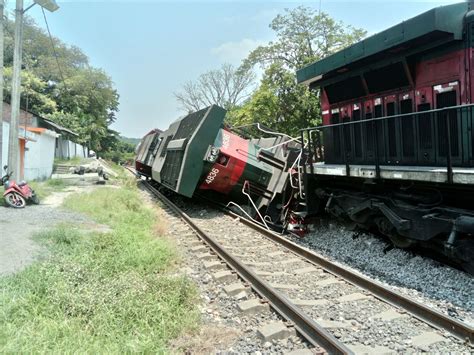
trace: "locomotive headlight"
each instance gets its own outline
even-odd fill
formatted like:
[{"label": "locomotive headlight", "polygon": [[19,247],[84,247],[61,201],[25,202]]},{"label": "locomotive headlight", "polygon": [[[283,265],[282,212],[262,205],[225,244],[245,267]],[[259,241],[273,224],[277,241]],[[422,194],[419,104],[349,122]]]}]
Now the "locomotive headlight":
[{"label": "locomotive headlight", "polygon": [[219,155],[220,151],[218,148],[214,147],[212,147],[209,151],[208,155],[206,159],[206,160],[212,163],[216,162],[217,159]]}]

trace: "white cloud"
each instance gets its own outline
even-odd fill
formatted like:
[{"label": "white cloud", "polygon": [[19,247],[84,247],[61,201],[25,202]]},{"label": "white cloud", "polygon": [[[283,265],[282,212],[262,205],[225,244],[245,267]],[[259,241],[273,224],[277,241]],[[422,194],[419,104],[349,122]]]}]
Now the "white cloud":
[{"label": "white cloud", "polygon": [[259,46],[267,43],[261,40],[255,40],[246,38],[239,41],[232,41],[226,42],[216,47],[211,49],[211,53],[219,58],[221,61],[236,65],[239,65],[243,59],[247,57],[250,52]]}]

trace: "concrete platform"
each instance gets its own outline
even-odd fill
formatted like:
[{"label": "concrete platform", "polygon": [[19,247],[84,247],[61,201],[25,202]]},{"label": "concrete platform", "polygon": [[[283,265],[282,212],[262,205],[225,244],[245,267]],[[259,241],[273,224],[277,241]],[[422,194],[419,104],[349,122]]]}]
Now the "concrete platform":
[{"label": "concrete platform", "polygon": [[[391,180],[404,180],[446,183],[448,175],[446,167],[431,167],[409,166],[396,166],[380,165],[381,178]],[[335,164],[315,163],[313,165],[314,175],[342,176],[347,176],[346,171],[346,166],[343,164]],[[474,168],[453,168],[453,182],[457,184],[474,184]],[[350,176],[368,179],[375,179],[376,175],[375,165],[350,165]]]}]

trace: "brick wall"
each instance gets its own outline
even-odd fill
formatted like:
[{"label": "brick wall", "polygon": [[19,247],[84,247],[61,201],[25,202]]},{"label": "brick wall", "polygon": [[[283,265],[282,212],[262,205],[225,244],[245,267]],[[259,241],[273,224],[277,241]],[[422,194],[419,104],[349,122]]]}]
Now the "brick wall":
[{"label": "brick wall", "polygon": [[[34,126],[34,115],[30,113],[23,110],[20,110],[20,125],[24,126],[25,124],[28,126]],[[10,122],[11,114],[11,106],[9,103],[5,102],[4,101],[3,117],[3,121],[8,122]]]}]

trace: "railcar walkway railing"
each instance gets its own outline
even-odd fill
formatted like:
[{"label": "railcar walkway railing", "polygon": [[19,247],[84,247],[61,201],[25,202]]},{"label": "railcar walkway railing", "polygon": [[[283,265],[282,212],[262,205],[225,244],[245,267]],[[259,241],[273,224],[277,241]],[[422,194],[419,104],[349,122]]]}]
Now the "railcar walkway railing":
[{"label": "railcar walkway railing", "polygon": [[381,174],[381,166],[391,165],[406,166],[437,166],[446,167],[447,177],[447,183],[453,184],[453,166],[460,167],[474,167],[474,104],[468,104],[388,116],[353,120],[348,117],[334,117],[342,122],[308,128],[300,130],[300,138],[302,142],[302,165],[304,174],[314,174],[314,162],[325,162],[331,164],[345,164],[346,176],[350,176],[350,168],[354,165],[368,165],[375,166],[375,177],[380,180]]}]

